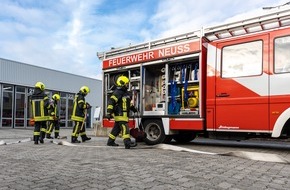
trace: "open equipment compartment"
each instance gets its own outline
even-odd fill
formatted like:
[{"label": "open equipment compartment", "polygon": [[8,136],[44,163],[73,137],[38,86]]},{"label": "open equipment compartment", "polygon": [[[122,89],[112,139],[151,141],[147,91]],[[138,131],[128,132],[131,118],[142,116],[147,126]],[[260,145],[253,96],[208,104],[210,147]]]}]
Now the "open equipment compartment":
[{"label": "open equipment compartment", "polygon": [[199,109],[200,105],[199,100],[200,89],[199,64],[199,57],[195,56],[190,58],[178,60],[179,61],[168,61],[164,63],[156,64],[151,64],[143,66],[142,70],[143,74],[143,110],[144,115],[169,115],[176,116],[199,115]]}]

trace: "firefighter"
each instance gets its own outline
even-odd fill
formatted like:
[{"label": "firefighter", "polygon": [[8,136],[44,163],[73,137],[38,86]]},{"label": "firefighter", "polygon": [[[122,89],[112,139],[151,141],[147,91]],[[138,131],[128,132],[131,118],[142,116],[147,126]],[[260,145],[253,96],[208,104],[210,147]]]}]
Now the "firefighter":
[{"label": "firefighter", "polygon": [[60,95],[58,94],[54,94],[50,102],[51,109],[50,107],[49,113],[50,117],[48,123],[47,121],[47,125],[46,138],[51,139],[52,139],[51,135],[53,130],[54,130],[54,138],[58,138],[59,136],[59,116],[58,103],[60,99]]},{"label": "firefighter", "polygon": [[82,86],[79,91],[75,96],[74,101],[73,110],[72,114],[71,119],[75,123],[71,137],[71,142],[74,143],[80,143],[79,139],[78,141],[78,136],[80,135],[83,143],[84,142],[92,139],[88,137],[87,136],[85,130],[85,122],[87,114],[87,110],[91,108],[90,104],[85,102],[85,97],[90,91],[89,87],[85,86]]},{"label": "firefighter", "polygon": [[131,142],[129,129],[128,122],[129,118],[128,118],[130,110],[134,111],[132,112],[137,112],[136,108],[131,104],[131,97],[128,91],[129,80],[128,77],[124,76],[119,76],[117,79],[116,83],[117,87],[114,91],[113,93],[108,100],[107,115],[105,116],[109,119],[114,118],[115,121],[114,126],[109,136],[107,143],[108,146],[119,146],[115,141],[115,140],[117,136],[122,130],[122,136],[124,144],[126,149],[130,149],[130,147],[134,147],[138,144]]},{"label": "firefighter", "polygon": [[44,93],[45,87],[45,85],[41,82],[36,82],[34,92],[31,97],[32,112],[32,116],[35,122],[34,127],[34,134],[33,132],[34,140],[34,144],[38,144],[38,142],[43,143],[44,143],[44,141],[46,130],[46,122],[47,122],[49,118],[48,109],[50,109],[49,100],[48,96]]}]

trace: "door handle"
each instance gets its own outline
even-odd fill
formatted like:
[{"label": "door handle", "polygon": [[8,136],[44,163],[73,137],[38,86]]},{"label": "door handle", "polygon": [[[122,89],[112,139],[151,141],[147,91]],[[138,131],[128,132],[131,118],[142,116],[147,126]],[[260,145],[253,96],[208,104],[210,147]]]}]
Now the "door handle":
[{"label": "door handle", "polygon": [[231,96],[227,93],[219,93],[221,94],[217,94],[216,97],[227,97]]}]

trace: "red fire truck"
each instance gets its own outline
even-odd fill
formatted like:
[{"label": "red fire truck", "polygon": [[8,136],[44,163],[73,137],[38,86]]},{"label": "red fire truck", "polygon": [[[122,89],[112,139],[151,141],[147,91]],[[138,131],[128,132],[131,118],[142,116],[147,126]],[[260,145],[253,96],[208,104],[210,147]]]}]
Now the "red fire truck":
[{"label": "red fire truck", "polygon": [[[113,91],[116,78],[121,75],[129,77],[130,83],[129,89],[132,93],[133,104],[137,107],[140,112],[137,117],[131,113],[130,126],[142,126],[147,134],[146,144],[156,144],[173,140],[180,142],[188,142],[192,140],[198,135],[214,138],[239,139],[253,137],[267,137],[278,138],[290,136],[290,8],[269,12],[257,17],[212,27],[206,27],[200,30],[184,34],[140,44],[111,50],[97,54],[103,65],[103,109],[102,113],[106,114],[107,100]],[[114,121],[103,118],[103,127],[112,127]]]}]

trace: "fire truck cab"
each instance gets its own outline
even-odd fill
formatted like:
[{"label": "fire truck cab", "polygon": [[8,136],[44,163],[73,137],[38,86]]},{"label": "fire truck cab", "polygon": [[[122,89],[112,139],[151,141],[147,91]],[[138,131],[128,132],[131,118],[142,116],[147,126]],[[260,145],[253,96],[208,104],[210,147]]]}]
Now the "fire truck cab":
[{"label": "fire truck cab", "polygon": [[[123,48],[113,49],[97,54],[103,63],[103,114],[106,115],[107,101],[115,87],[115,82],[118,76],[125,75],[130,79],[129,89],[132,94],[132,102],[139,111],[137,115],[130,113],[129,126],[134,127],[142,127],[147,134],[145,142],[151,145],[170,141],[173,139],[178,142],[188,142],[192,140],[199,134],[207,137],[236,139],[257,136],[281,137],[290,135],[290,53],[290,9],[283,9],[257,17],[217,26],[204,28],[200,30],[188,33]],[[103,127],[113,127],[114,121],[103,118]]]}]

